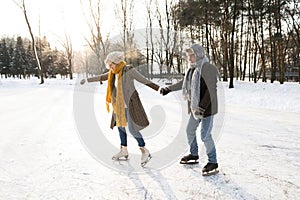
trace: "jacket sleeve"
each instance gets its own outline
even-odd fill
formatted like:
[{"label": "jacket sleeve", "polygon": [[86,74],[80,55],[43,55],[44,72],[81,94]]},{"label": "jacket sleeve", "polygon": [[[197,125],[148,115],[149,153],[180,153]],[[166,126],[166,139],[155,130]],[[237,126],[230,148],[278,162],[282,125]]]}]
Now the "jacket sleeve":
[{"label": "jacket sleeve", "polygon": [[183,81],[183,80],[180,81],[172,85],[168,86],[168,88],[172,91],[177,91],[182,89]]},{"label": "jacket sleeve", "polygon": [[136,70],[135,68],[131,67],[130,66],[130,71],[131,77],[132,75],[134,79],[143,84],[146,85],[151,88],[157,91],[158,91],[159,87],[160,86],[147,79]]},{"label": "jacket sleeve", "polygon": [[88,82],[98,82],[98,80],[101,84],[103,80],[104,81],[105,81],[109,78],[108,77],[109,72],[102,74],[99,76],[88,78],[87,79]]}]

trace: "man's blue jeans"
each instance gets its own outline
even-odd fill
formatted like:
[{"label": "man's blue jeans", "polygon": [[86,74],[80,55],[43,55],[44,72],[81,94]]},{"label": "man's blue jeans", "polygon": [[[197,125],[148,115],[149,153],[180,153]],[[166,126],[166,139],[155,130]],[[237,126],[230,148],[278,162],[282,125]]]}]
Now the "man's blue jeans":
[{"label": "man's blue jeans", "polygon": [[190,153],[195,156],[199,155],[198,154],[198,146],[196,136],[196,131],[201,121],[201,139],[204,143],[206,149],[206,153],[208,157],[208,162],[211,163],[217,163],[217,158],[215,144],[212,137],[211,132],[213,125],[213,116],[206,117],[202,119],[195,119],[191,113],[190,116],[187,127],[186,129],[188,142],[190,146]]},{"label": "man's blue jeans", "polygon": [[[127,121],[129,131],[136,140],[137,140],[139,148],[140,147],[144,147],[145,145],[144,139],[143,138],[140,132],[136,131],[134,128],[132,120],[129,113],[126,107],[125,112],[125,113]],[[122,146],[127,146],[127,135],[125,127],[118,127],[121,143]]]}]

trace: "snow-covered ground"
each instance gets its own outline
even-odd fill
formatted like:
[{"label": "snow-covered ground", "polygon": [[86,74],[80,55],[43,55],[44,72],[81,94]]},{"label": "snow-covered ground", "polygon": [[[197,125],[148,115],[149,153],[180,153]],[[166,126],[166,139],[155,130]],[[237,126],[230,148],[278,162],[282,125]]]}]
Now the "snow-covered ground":
[{"label": "snow-covered ground", "polygon": [[[46,80],[45,85],[39,85],[39,80],[0,79],[0,199],[146,199],[290,199],[298,199],[300,194],[300,133],[300,87],[299,83],[288,83],[282,84],[235,82],[235,89],[228,89],[228,83],[222,83],[225,98],[221,99],[221,113],[215,118],[219,126],[214,131],[219,133],[216,137],[217,149],[220,171],[218,175],[207,177],[201,176],[201,170],[207,159],[201,148],[200,165],[183,166],[178,163],[180,156],[187,153],[185,133],[186,111],[180,100],[180,92],[169,94],[163,97],[159,93],[145,87],[139,87],[140,96],[150,119],[151,126],[144,130],[147,146],[154,156],[145,169],[138,166],[138,161],[140,154],[135,141],[129,136],[128,146],[131,157],[130,161],[112,162],[111,157],[118,149],[119,142],[117,130],[109,130],[110,114],[105,111],[105,85],[94,83],[82,86],[71,80]],[[159,85],[165,84],[160,80]]]}]

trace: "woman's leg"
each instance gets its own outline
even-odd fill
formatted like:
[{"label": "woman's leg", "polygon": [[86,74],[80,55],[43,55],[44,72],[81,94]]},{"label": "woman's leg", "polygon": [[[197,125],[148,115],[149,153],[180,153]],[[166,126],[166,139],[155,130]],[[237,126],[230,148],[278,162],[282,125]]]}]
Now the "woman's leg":
[{"label": "woman's leg", "polygon": [[123,127],[118,127],[119,134],[121,143],[121,146],[127,146],[127,136],[126,129]]},{"label": "woman's leg", "polygon": [[126,129],[123,127],[118,127],[119,134],[121,142],[121,144],[120,151],[111,158],[114,160],[118,160],[122,158],[123,157],[124,157],[126,161],[128,159],[127,142],[127,138]]},{"label": "woman's leg", "polygon": [[133,124],[132,120],[128,111],[128,109],[126,109],[126,114],[128,126],[129,131],[136,140],[137,140],[139,148],[140,147],[144,147],[145,145],[145,143],[143,137],[140,132],[135,130]]}]

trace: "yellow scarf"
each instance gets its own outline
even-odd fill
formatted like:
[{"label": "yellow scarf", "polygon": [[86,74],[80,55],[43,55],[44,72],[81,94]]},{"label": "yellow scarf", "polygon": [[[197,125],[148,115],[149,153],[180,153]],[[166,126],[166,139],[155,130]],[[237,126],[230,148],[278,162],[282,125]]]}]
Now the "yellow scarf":
[{"label": "yellow scarf", "polygon": [[[127,62],[123,61],[121,63],[117,64],[114,70],[110,69],[108,77],[108,81],[106,99],[106,107],[108,112],[110,111],[109,107],[109,103],[112,103],[113,108],[114,112],[116,115],[116,126],[119,127],[123,127],[127,126],[126,118],[125,113],[125,105],[123,92],[122,79],[122,75],[123,69]],[[116,95],[116,99],[113,98],[113,87],[114,83],[113,82],[113,78],[116,73],[118,78],[117,82]]]}]

